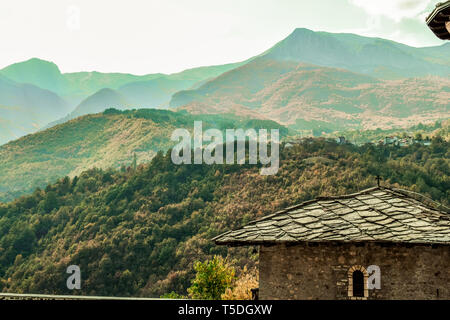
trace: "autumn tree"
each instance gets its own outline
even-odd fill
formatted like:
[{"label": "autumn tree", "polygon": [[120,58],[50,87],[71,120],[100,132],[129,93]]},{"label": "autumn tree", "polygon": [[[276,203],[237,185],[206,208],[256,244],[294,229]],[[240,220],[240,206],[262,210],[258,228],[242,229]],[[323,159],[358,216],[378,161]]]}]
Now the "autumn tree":
[{"label": "autumn tree", "polygon": [[252,295],[252,289],[257,288],[259,284],[258,279],[258,273],[256,269],[249,271],[245,266],[240,276],[233,284],[233,288],[227,288],[224,294],[221,295],[222,300],[252,300],[253,296]]},{"label": "autumn tree", "polygon": [[196,273],[195,279],[192,282],[192,286],[188,290],[189,296],[195,299],[214,300],[220,300],[222,295],[229,287],[230,289],[235,278],[235,269],[224,259],[220,256],[214,256],[213,260],[208,260],[204,262],[196,262],[194,266]]}]

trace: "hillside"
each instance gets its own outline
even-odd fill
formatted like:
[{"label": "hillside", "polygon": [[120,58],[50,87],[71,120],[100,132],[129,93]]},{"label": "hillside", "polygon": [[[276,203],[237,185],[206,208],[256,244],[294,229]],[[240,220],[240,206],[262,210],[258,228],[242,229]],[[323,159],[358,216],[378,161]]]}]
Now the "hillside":
[{"label": "hillside", "polygon": [[0,76],[0,145],[28,133],[36,130],[50,121],[55,120],[69,112],[70,108],[66,102],[53,92],[28,84],[17,83],[1,75]]},{"label": "hillside", "polygon": [[385,137],[411,137],[417,140],[427,140],[438,136],[447,141],[450,141],[450,119],[439,121],[425,125],[421,123],[408,128],[404,128],[400,129],[396,128],[385,130],[378,129],[374,130],[347,130],[335,132],[324,135],[324,137],[335,138],[340,136],[345,137],[346,141],[359,145],[366,143],[372,143],[379,144],[380,141],[384,141]]},{"label": "hillside", "polygon": [[450,78],[429,77],[394,80],[382,80],[341,69],[323,67],[288,61],[278,61],[261,57],[245,65],[223,74],[215,79],[204,84],[197,89],[181,91],[172,96],[171,108],[179,107],[194,113],[253,113],[267,119],[271,119],[299,130],[307,130],[320,127],[326,131],[352,128],[369,129],[411,126],[420,122],[430,122],[450,117]]},{"label": "hillside", "polygon": [[71,294],[66,285],[66,268],[71,264],[79,265],[82,273],[82,287],[78,294],[87,295],[158,297],[162,294],[173,291],[184,295],[194,275],[193,266],[195,261],[203,261],[215,254],[230,255],[241,266],[255,264],[257,257],[252,248],[229,248],[216,246],[211,240],[214,236],[291,205],[320,196],[338,195],[354,192],[375,185],[375,175],[380,174],[383,178],[382,184],[406,188],[423,194],[448,205],[450,197],[449,162],[449,143],[436,138],[428,148],[417,144],[405,148],[341,145],[318,138],[282,150],[280,171],[275,176],[261,176],[257,167],[246,165],[173,165],[169,155],[158,154],[150,163],[128,172],[89,170],[72,179],[64,178],[44,189],[6,204],[0,204],[0,288],[1,292]]},{"label": "hillside", "polygon": [[118,168],[122,165],[130,166],[135,153],[138,163],[147,162],[160,150],[166,150],[177,143],[170,141],[171,133],[177,128],[183,128],[192,129],[196,119],[204,122],[204,128],[212,127],[220,129],[231,128],[279,128],[281,136],[287,135],[287,129],[272,121],[260,121],[247,118],[239,118],[232,116],[199,115],[195,116],[182,112],[177,113],[170,111],[145,109],[121,111],[112,109],[103,113],[85,116],[78,118],[37,133],[23,137],[0,147],[0,201],[11,200],[17,196],[31,192],[37,187],[44,187],[48,183],[66,175],[72,177],[89,168]]}]

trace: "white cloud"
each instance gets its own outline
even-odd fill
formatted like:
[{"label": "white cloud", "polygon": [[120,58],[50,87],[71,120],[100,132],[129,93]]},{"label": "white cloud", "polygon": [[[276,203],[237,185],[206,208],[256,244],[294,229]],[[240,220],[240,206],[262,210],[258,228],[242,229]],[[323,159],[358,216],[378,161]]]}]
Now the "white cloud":
[{"label": "white cloud", "polygon": [[420,19],[424,12],[424,11],[428,9],[433,1],[429,0],[359,0],[349,0],[350,3],[365,10],[368,14],[373,15],[384,16],[398,22],[405,18],[418,18]]},{"label": "white cloud", "polygon": [[374,36],[388,39],[418,47],[423,46],[439,45],[443,42],[438,40],[426,25],[425,18],[433,9],[438,0],[347,0],[347,3],[362,11],[361,16],[365,17],[365,26],[361,26],[347,31],[369,36]]}]

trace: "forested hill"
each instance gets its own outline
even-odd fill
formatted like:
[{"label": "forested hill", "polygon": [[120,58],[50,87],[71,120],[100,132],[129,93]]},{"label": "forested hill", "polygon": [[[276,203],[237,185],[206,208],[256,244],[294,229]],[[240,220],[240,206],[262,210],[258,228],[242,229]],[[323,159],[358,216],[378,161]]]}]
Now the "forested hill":
[{"label": "forested hill", "polygon": [[21,197],[0,207],[0,291],[7,292],[74,294],[66,289],[66,268],[73,264],[80,266],[82,277],[82,289],[76,294],[118,296],[156,296],[173,291],[184,294],[193,276],[193,262],[203,260],[214,254],[226,254],[229,249],[240,265],[254,264],[252,248],[228,248],[215,246],[210,239],[218,234],[279,209],[319,196],[340,195],[376,185],[375,174],[383,176],[382,184],[411,189],[448,205],[450,197],[449,163],[450,155],[449,143],[437,137],[429,147],[417,144],[403,148],[366,145],[361,147],[342,145],[320,139],[312,140],[281,150],[281,167],[277,175],[261,176],[257,167],[246,165],[174,165],[168,154],[158,153],[151,162],[129,171],[91,169],[74,178],[64,178],[42,190],[38,189],[31,195]]},{"label": "forested hill", "polygon": [[224,115],[191,115],[186,112],[174,112],[165,110],[145,109],[120,111],[115,109],[109,109],[102,113],[80,117],[65,123],[34,134],[23,137],[0,147],[0,201],[8,201],[26,193],[30,193],[37,187],[45,187],[47,183],[53,182],[57,179],[66,175],[72,177],[79,174],[83,171],[94,167],[101,168],[118,168],[123,165],[130,166],[135,154],[138,163],[148,162],[159,150],[166,151],[177,143],[170,140],[172,132],[177,128],[186,128],[191,132],[195,121],[202,121],[204,128],[216,128],[222,130],[229,128],[263,128],[267,129],[278,128],[282,137],[288,132],[285,127],[273,121],[253,119],[249,117],[240,117]]}]

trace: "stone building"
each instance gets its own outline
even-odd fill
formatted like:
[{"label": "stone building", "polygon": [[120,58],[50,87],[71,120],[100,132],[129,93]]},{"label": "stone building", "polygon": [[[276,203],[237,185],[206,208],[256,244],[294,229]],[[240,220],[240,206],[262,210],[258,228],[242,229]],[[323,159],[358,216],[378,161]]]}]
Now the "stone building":
[{"label": "stone building", "polygon": [[259,245],[259,299],[450,299],[450,214],[447,208],[417,194],[398,189],[375,187],[358,193],[334,197],[320,198],[291,207],[250,223],[239,229],[227,232],[213,239],[219,245]]}]

